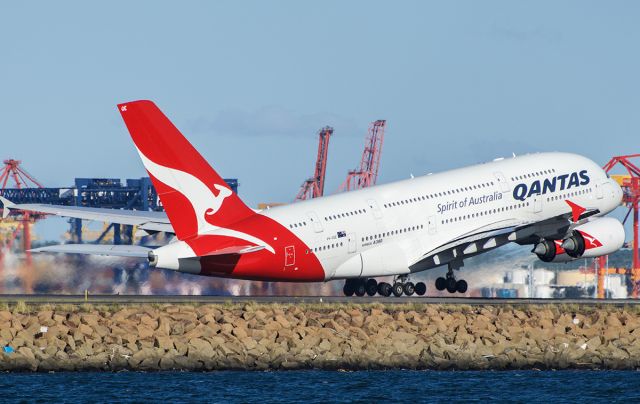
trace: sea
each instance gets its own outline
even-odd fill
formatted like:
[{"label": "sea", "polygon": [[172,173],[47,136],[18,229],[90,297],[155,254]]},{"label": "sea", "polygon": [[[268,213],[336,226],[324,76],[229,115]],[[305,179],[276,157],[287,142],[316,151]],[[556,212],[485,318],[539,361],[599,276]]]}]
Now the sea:
[{"label": "sea", "polygon": [[199,403],[271,403],[290,402],[313,403],[411,403],[415,402],[452,403],[486,402],[541,403],[621,402],[640,403],[640,372],[636,371],[421,371],[404,370],[384,371],[311,371],[247,372],[243,371],[193,372],[135,372],[35,373],[0,373],[0,402],[73,403]]}]

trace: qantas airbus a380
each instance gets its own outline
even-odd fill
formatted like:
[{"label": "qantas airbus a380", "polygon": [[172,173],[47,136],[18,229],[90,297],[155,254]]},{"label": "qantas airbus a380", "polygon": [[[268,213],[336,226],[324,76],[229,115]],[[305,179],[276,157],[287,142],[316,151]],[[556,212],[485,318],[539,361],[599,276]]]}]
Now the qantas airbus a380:
[{"label": "qantas airbus a380", "polygon": [[[455,279],[455,271],[463,266],[464,259],[510,243],[528,244],[542,261],[557,262],[609,254],[619,249],[625,240],[624,228],[617,219],[604,217],[621,203],[621,188],[594,162],[579,155],[563,153],[542,153],[516,157],[310,200],[257,212],[244,204],[152,101],[134,101],[117,106],[167,213],[29,204],[14,204],[3,198],[5,216],[12,209],[35,211],[63,216],[133,225],[150,232],[161,231],[175,234],[173,241],[161,247],[90,245],[63,245],[40,248],[33,251],[93,254],[147,258],[150,266],[206,276],[269,281],[318,282],[343,279],[345,295],[423,295],[426,291],[425,283],[410,283],[410,274],[445,265],[449,266],[447,276],[436,279],[437,290],[466,293],[467,282]],[[374,278],[394,276],[394,283],[378,282]]]}]

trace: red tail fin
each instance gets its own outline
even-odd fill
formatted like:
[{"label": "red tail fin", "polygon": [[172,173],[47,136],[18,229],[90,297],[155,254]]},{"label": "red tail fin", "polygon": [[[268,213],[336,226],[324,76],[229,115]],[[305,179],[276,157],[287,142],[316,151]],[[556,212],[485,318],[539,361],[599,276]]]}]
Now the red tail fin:
[{"label": "red tail fin", "polygon": [[165,210],[178,238],[182,240],[201,234],[216,227],[224,227],[229,224],[241,220],[254,214],[227,185],[224,181],[152,101],[142,100],[119,104],[118,107],[148,173],[158,193]]}]

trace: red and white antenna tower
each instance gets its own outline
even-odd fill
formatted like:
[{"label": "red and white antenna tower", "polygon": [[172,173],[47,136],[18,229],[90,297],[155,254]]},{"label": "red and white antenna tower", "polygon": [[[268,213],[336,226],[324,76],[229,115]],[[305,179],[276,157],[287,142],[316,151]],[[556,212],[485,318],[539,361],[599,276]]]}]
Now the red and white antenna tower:
[{"label": "red and white antenna tower", "polygon": [[317,159],[316,162],[314,176],[306,180],[302,185],[296,197],[296,201],[310,199],[322,196],[324,189],[328,153],[329,141],[333,133],[333,127],[326,126],[318,132],[319,140]]},{"label": "red and white antenna tower", "polygon": [[346,180],[339,188],[339,192],[348,191],[369,187],[375,185],[378,175],[386,125],[386,120],[376,120],[370,124],[359,169],[349,171]]}]

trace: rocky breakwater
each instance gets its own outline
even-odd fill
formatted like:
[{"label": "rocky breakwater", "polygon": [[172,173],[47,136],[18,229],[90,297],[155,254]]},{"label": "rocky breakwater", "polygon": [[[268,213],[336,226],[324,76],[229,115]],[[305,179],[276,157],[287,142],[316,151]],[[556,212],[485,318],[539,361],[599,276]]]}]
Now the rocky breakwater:
[{"label": "rocky breakwater", "polygon": [[215,305],[191,306],[142,306],[120,308],[64,307],[40,307],[0,310],[0,371],[123,370],[305,369],[310,368],[339,369],[413,368],[425,369],[626,368],[638,368],[640,361],[640,316],[635,308],[581,306],[576,307],[530,306],[525,308],[496,306],[342,306],[329,304],[303,307],[250,304],[236,307]]}]

